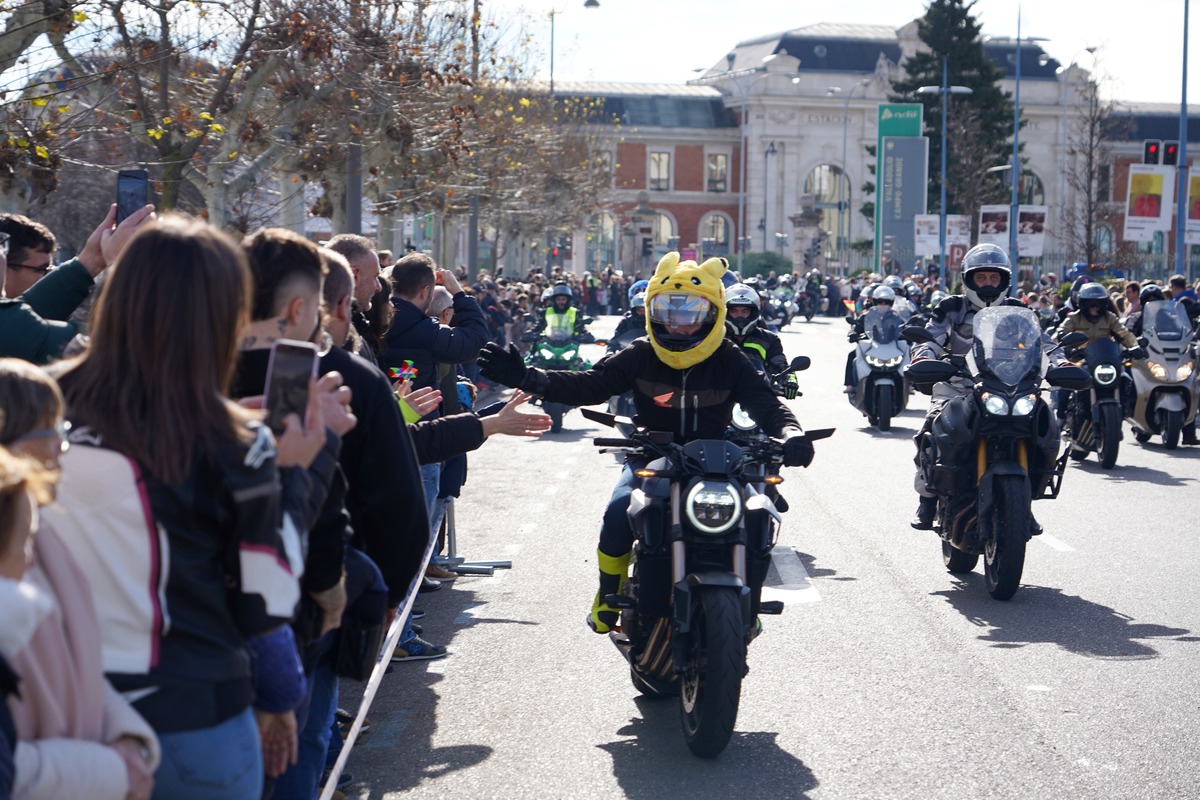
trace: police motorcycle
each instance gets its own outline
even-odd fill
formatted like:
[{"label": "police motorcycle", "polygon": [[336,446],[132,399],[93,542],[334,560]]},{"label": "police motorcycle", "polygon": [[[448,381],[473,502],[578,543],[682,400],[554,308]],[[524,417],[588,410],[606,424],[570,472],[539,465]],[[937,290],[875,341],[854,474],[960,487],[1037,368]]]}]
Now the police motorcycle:
[{"label": "police motorcycle", "polygon": [[891,430],[891,419],[906,408],[909,391],[908,383],[903,371],[909,362],[908,348],[900,336],[905,320],[887,306],[873,305],[865,313],[863,334],[851,334],[855,343],[854,372],[856,383],[855,392],[847,398],[867,418],[870,425],[877,426],[882,433]]},{"label": "police motorcycle", "polygon": [[[523,341],[532,342],[529,354],[525,358],[526,365],[543,369],[583,371],[591,368],[592,364],[580,354],[580,345],[595,342],[591,334],[576,335],[566,315],[551,314],[547,326],[541,333],[530,332],[523,335]],[[574,407],[565,404],[542,401],[543,410],[551,419],[550,433],[561,432],[564,415]],[[584,318],[583,323],[591,322],[591,318]]]},{"label": "police motorcycle", "polygon": [[[1067,459],[1058,456],[1059,435],[1050,406],[1042,397],[1043,383],[1071,390],[1085,390],[1091,382],[1090,374],[1073,365],[1048,368],[1041,342],[1041,328],[1033,311],[1013,305],[981,309],[973,318],[973,343],[965,357],[951,357],[950,361],[922,360],[908,366],[908,379],[926,386],[960,377],[974,385],[970,392],[949,400],[919,440],[925,481],[939,501],[934,526],[942,539],[943,562],[951,573],[971,572],[983,554],[986,589],[997,600],[1010,600],[1020,586],[1027,541],[1033,533],[1031,501],[1058,497]],[[915,343],[934,342],[933,336],[923,328],[908,327],[904,337]],[[1086,334],[1073,333],[1064,338],[1063,347],[1074,347],[1086,340]]]},{"label": "police motorcycle", "polygon": [[1161,300],[1144,304],[1142,312],[1142,337],[1139,342],[1148,354],[1148,358],[1127,362],[1130,371],[1122,378],[1127,384],[1125,417],[1131,422],[1136,440],[1143,444],[1155,435],[1162,435],[1164,448],[1174,449],[1178,446],[1182,428],[1196,419],[1197,398],[1200,393],[1200,378],[1197,374],[1194,331],[1185,309],[1179,302]]},{"label": "police motorcycle", "polygon": [[1090,452],[1096,452],[1100,466],[1104,469],[1110,469],[1115,465],[1122,436],[1121,428],[1123,412],[1119,396],[1119,380],[1125,362],[1119,344],[1110,338],[1092,340],[1083,350],[1068,355],[1074,360],[1081,358],[1093,380],[1090,387],[1070,393],[1066,401],[1064,429],[1070,444],[1068,452],[1073,460],[1083,461]]},{"label": "police motorcycle", "polygon": [[[633,687],[647,696],[678,696],[682,730],[687,747],[697,756],[711,758],[723,752],[735,728],[743,677],[747,674],[747,645],[758,634],[758,614],[782,614],[782,602],[761,600],[761,590],[781,525],[781,515],[767,489],[782,483],[783,445],[767,437],[739,445],[727,440],[698,440],[676,445],[671,433],[638,429],[628,438],[595,438],[596,447],[619,450],[646,464],[638,473],[644,483],[632,492],[628,514],[635,534],[632,572],[622,595],[608,595],[603,602],[620,610],[620,627],[608,635],[629,665]],[[611,426],[618,421],[611,415],[584,408],[584,417]],[[805,433],[813,441],[830,436],[832,429]]]}]

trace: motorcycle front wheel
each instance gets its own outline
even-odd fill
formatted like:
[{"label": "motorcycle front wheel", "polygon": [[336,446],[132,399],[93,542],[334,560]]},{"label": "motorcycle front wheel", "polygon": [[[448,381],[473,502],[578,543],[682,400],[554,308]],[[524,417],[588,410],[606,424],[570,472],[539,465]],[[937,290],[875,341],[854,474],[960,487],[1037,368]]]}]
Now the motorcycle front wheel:
[{"label": "motorcycle front wheel", "polygon": [[890,431],[894,407],[894,403],[892,393],[894,386],[884,384],[876,387],[875,394],[875,411],[878,429],[882,432]]},{"label": "motorcycle front wheel", "polygon": [[1023,567],[1030,520],[1030,499],[1027,479],[1021,475],[995,476],[993,484],[994,504],[991,511],[990,536],[985,547],[984,570],[987,589],[994,599],[1005,601],[1011,599],[1019,588]]},{"label": "motorcycle front wheel", "polygon": [[1176,449],[1179,443],[1183,420],[1183,412],[1176,410],[1161,411],[1162,416],[1162,423],[1161,427],[1164,447],[1169,450]]},{"label": "motorcycle front wheel", "polygon": [[1104,404],[1101,408],[1101,429],[1098,438],[1099,447],[1098,456],[1100,466],[1105,469],[1110,469],[1116,464],[1121,432],[1121,417],[1117,406]]},{"label": "motorcycle front wheel", "polygon": [[692,619],[688,650],[688,662],[680,680],[680,699],[681,721],[686,744],[693,754],[703,758],[714,758],[725,749],[733,732],[739,707],[741,682],[746,672],[746,639],[739,600],[735,592],[728,590],[700,591],[692,601]]}]

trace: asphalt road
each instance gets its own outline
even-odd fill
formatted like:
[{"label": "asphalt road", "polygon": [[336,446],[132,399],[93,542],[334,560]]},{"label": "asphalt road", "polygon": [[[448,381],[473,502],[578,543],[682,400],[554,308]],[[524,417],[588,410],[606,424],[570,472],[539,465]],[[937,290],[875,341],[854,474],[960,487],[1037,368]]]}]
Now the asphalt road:
[{"label": "asphalt road", "polygon": [[[808,470],[787,470],[782,490],[790,505],[768,583],[787,607],[752,645],[736,732],[728,750],[711,762],[692,757],[681,740],[676,702],[640,698],[616,649],[583,624],[595,588],[597,524],[618,471],[613,456],[596,453],[589,438],[608,433],[572,412],[563,433],[532,441],[498,437],[470,457],[470,478],[457,509],[459,554],[475,559],[513,559],[513,569],[487,577],[465,577],[421,599],[426,637],[450,647],[447,659],[394,667],[369,713],[373,728],[354,749],[348,768],[357,781],[350,797],[527,798],[1054,798],[1200,798],[1200,602],[1195,597],[1200,560],[1194,521],[1200,449],[1136,445],[1127,429],[1115,470],[1102,471],[1094,460],[1069,466],[1061,498],[1033,506],[1047,533],[1030,543],[1021,591],[1007,604],[988,597],[980,569],[963,579],[944,571],[937,535],[908,528],[914,504],[911,437],[923,418],[925,398],[919,394],[888,435],[872,431],[840,392],[847,345],[843,320],[793,323],[782,335],[788,355],[809,354],[814,366],[800,376],[804,396],[791,403],[805,427],[837,427]],[[343,681],[343,706],[354,709],[363,685]],[[609,331],[616,318],[602,318],[592,328]]]}]

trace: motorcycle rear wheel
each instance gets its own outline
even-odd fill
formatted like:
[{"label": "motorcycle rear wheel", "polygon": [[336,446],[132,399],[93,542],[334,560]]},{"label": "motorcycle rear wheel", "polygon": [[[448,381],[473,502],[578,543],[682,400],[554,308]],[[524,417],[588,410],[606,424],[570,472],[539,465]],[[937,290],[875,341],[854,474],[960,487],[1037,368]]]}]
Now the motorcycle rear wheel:
[{"label": "motorcycle rear wheel", "polygon": [[991,513],[990,537],[985,548],[984,559],[985,582],[989,593],[996,600],[1007,601],[1013,597],[1020,585],[1030,521],[1030,499],[1027,479],[1022,476],[996,476],[993,483],[994,503]]},{"label": "motorcycle rear wheel", "polygon": [[955,574],[963,574],[973,572],[978,562],[979,554],[970,554],[954,548],[946,541],[942,539],[942,552],[944,564],[948,572]]},{"label": "motorcycle rear wheel", "polygon": [[877,420],[877,427],[882,432],[890,432],[894,406],[892,392],[894,387],[890,385],[881,385],[876,387],[875,394],[875,413]]},{"label": "motorcycle rear wheel", "polygon": [[1162,411],[1163,416],[1162,432],[1164,447],[1169,450],[1177,449],[1180,440],[1180,436],[1183,423],[1183,412],[1176,410]]},{"label": "motorcycle rear wheel", "polygon": [[688,664],[680,679],[680,702],[681,720],[685,742],[694,755],[704,758],[714,758],[725,749],[733,732],[739,707],[741,682],[746,672],[746,639],[739,600],[735,592],[727,590],[699,591],[692,603],[692,628],[689,635]]},{"label": "motorcycle rear wheel", "polygon": [[1099,447],[1097,455],[1100,465],[1103,469],[1111,469],[1116,463],[1121,433],[1121,417],[1118,408],[1113,405],[1102,405],[1101,410],[1101,429],[1097,438]]}]

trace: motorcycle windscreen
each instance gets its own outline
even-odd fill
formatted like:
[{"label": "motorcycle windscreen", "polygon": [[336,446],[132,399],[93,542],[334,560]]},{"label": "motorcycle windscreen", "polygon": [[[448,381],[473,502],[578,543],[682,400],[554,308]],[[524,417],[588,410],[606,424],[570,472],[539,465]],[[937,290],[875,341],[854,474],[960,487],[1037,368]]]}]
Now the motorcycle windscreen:
[{"label": "motorcycle windscreen", "polygon": [[544,332],[544,336],[553,343],[561,345],[571,338],[573,331],[573,315],[552,313],[547,316],[547,325]]},{"label": "motorcycle windscreen", "polygon": [[1033,310],[1015,306],[987,307],[974,316],[974,352],[976,363],[981,370],[989,373],[1011,387],[1040,367],[1042,355],[1041,342],[1041,330]]},{"label": "motorcycle windscreen", "polygon": [[1181,302],[1164,300],[1150,302],[1143,308],[1142,315],[1143,330],[1148,337],[1167,342],[1179,342],[1191,336],[1191,323]]},{"label": "motorcycle windscreen", "polygon": [[889,344],[897,341],[903,323],[901,317],[891,310],[872,306],[868,311],[864,320],[864,329],[871,340],[878,344]]}]

